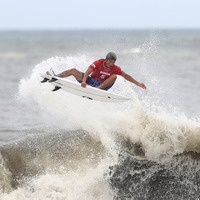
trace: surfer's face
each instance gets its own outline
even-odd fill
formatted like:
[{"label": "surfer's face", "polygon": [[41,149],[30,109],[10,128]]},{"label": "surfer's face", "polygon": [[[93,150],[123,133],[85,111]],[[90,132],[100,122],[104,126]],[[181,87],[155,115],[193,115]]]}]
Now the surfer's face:
[{"label": "surfer's face", "polygon": [[106,62],[106,66],[110,68],[111,66],[112,68],[115,62],[115,60],[113,60],[110,59],[105,61]]}]

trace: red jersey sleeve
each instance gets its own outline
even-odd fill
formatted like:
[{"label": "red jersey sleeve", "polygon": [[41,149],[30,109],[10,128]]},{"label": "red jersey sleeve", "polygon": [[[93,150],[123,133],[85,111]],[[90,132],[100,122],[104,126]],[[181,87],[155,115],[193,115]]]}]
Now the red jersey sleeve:
[{"label": "red jersey sleeve", "polygon": [[98,61],[94,61],[89,67],[94,70],[94,69],[100,65],[101,64],[101,60],[96,60]]},{"label": "red jersey sleeve", "polygon": [[115,74],[121,75],[123,71],[121,69],[119,66],[116,66],[115,70]]}]

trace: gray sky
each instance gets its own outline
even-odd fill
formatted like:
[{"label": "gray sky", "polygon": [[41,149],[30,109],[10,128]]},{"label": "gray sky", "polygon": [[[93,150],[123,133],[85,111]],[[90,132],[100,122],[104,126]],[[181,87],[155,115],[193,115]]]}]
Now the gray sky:
[{"label": "gray sky", "polygon": [[0,29],[99,29],[126,28],[130,29],[139,28],[200,28],[200,0],[0,0]]}]

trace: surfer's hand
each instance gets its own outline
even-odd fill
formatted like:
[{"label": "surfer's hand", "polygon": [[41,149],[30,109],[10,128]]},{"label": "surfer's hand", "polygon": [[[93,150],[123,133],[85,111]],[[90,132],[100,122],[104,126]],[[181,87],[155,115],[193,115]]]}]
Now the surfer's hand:
[{"label": "surfer's hand", "polygon": [[87,84],[86,82],[83,82],[82,81],[81,86],[85,88]]},{"label": "surfer's hand", "polygon": [[138,86],[144,89],[146,89],[146,88],[145,84],[141,83],[139,83]]}]

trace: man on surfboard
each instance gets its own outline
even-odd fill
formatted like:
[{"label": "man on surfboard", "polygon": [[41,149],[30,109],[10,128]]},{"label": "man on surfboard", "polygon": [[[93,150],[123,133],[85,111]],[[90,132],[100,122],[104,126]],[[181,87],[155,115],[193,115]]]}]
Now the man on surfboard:
[{"label": "man on surfboard", "polygon": [[[146,89],[146,86],[142,83],[140,83],[134,79],[134,78],[123,71],[122,71],[120,67],[116,65],[115,64],[117,57],[115,53],[114,52],[110,52],[106,55],[106,59],[101,59],[96,61],[92,64],[89,67],[85,73],[83,73],[74,68],[65,71],[57,75],[58,77],[62,78],[70,76],[74,76],[79,83],[81,83],[82,88],[83,87],[87,87],[85,86],[89,85],[100,89],[107,90],[111,88],[115,82],[117,78],[117,75],[121,75],[123,77],[127,80],[131,82],[144,89]],[[49,71],[46,71],[47,75],[51,75]]]}]

